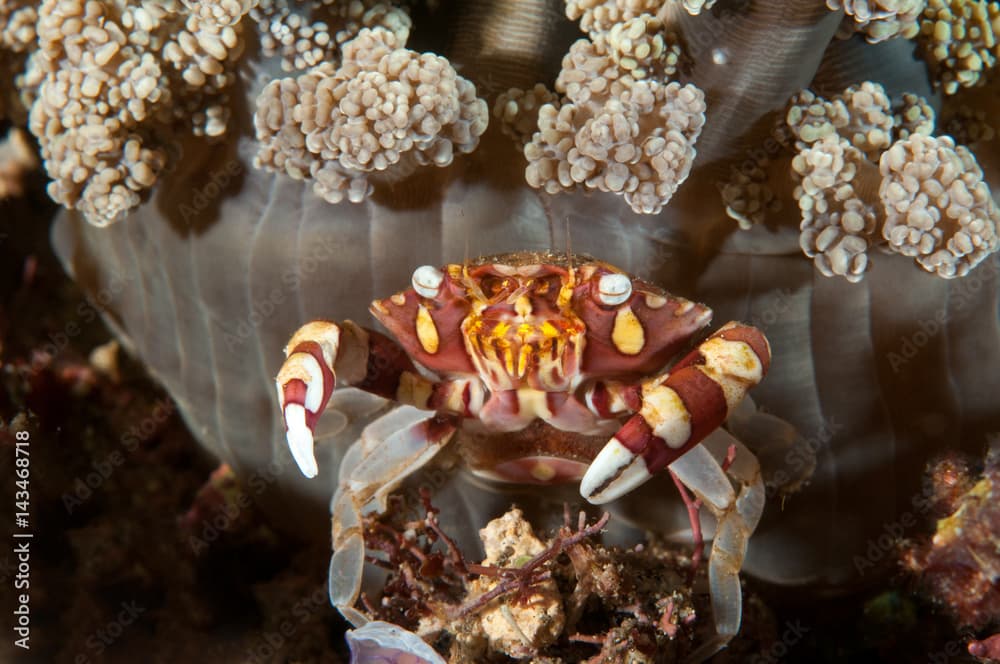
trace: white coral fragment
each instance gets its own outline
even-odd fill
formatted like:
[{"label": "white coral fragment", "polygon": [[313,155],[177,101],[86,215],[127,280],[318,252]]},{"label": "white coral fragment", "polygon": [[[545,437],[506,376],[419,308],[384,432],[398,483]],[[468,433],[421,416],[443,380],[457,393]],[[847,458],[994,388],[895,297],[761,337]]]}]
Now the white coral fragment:
[{"label": "white coral fragment", "polygon": [[967,148],[956,145],[950,137],[915,136],[898,141],[882,155],[879,167],[883,178],[878,192],[887,218],[882,233],[893,251],[915,258],[920,266],[945,278],[961,277],[1000,247],[998,232],[1000,214],[975,158]]},{"label": "white coral fragment", "polygon": [[297,77],[276,80],[269,83],[258,97],[255,123],[259,149],[255,162],[256,167],[282,171],[297,179],[312,179],[315,192],[332,203],[364,200],[373,190],[371,177],[391,181],[405,177],[422,165],[448,166],[456,153],[467,153],[475,149],[488,121],[487,104],[476,96],[474,84],[459,76],[445,58],[429,53],[421,54],[398,46],[397,37],[387,29],[363,29],[357,38],[344,45],[342,66],[320,65]]},{"label": "white coral fragment", "polygon": [[[516,658],[529,656],[553,642],[562,632],[565,620],[562,598],[554,581],[550,579],[532,585],[517,602],[502,598],[491,602],[478,616],[483,632],[493,648]],[[479,532],[487,555],[482,564],[502,567],[518,567],[545,550],[545,546],[535,535],[520,509],[515,508],[491,522]],[[472,594],[486,593],[499,582],[495,578],[482,577],[471,584]]]}]

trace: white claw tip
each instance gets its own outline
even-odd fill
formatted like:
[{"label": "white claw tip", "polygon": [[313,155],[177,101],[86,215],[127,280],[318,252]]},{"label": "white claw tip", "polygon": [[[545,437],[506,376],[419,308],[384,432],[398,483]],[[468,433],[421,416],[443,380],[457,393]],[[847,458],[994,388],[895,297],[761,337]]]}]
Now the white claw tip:
[{"label": "white claw tip", "polygon": [[615,438],[612,438],[593,461],[581,481],[580,488],[581,495],[592,504],[603,504],[619,498],[648,480],[651,476],[642,457],[634,454]]},{"label": "white claw tip", "polygon": [[287,404],[284,412],[287,429],[286,435],[289,449],[301,472],[308,478],[314,478],[318,473],[318,469],[314,454],[314,442],[312,432],[306,424],[305,419],[305,410],[300,404]]}]

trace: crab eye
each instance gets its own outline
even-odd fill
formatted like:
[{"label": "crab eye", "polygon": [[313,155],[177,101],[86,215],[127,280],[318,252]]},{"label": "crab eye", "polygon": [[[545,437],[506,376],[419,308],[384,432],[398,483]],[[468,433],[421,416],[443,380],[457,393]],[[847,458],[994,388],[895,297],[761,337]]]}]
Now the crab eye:
[{"label": "crab eye", "polygon": [[617,273],[601,275],[598,285],[598,298],[600,302],[606,305],[619,305],[626,301],[630,296],[632,292],[631,280],[626,275]]},{"label": "crab eye", "polygon": [[425,265],[417,268],[414,272],[411,280],[412,286],[417,293],[422,296],[428,298],[433,298],[438,295],[444,276],[442,272],[433,266]]}]

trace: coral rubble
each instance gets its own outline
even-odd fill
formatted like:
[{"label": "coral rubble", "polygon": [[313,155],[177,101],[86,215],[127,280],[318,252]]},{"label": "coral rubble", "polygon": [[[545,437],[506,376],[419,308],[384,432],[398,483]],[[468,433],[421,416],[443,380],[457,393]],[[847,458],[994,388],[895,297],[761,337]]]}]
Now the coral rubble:
[{"label": "coral rubble", "polygon": [[[929,480],[931,484],[930,507],[933,514],[940,515],[932,537],[911,543],[902,550],[903,566],[913,574],[919,585],[959,626],[977,631],[1000,628],[1000,494],[1000,442],[994,442],[990,448],[980,471],[976,462],[958,454],[947,455],[929,469]],[[996,636],[969,645],[970,654],[986,657],[996,657]]]},{"label": "coral rubble", "polygon": [[691,647],[686,637],[706,628],[705,621],[695,620],[704,605],[694,599],[686,582],[690,561],[656,542],[631,549],[601,546],[592,540],[607,523],[607,516],[588,526],[582,513],[574,529],[566,512],[566,524],[546,543],[539,540],[519,509],[513,508],[480,531],[487,557],[482,563],[470,563],[439,525],[427,493],[422,494],[426,517],[408,520],[406,508],[398,496],[391,498],[391,509],[383,516],[365,518],[366,544],[390,575],[378,602],[362,597],[362,603],[375,618],[407,627],[448,654],[450,661],[482,661],[499,655],[516,658],[561,657],[573,660],[591,655],[593,661],[614,661],[626,651],[671,658],[680,656]]}]

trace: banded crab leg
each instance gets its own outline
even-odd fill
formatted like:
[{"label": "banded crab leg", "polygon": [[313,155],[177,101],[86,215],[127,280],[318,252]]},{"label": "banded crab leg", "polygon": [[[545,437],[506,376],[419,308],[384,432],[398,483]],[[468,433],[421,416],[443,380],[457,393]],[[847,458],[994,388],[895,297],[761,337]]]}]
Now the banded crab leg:
[{"label": "banded crab leg", "polygon": [[286,358],[276,378],[278,397],[286,429],[286,435],[290,452],[304,475],[311,478],[318,474],[314,451],[314,433],[316,425],[337,384],[351,385],[367,392],[419,408],[437,410],[464,416],[474,415],[483,405],[484,391],[481,382],[473,378],[432,382],[420,374],[401,346],[381,333],[363,328],[350,321],[340,323],[318,320],[304,325],[295,332],[285,349]]},{"label": "banded crab leg", "polygon": [[[581,483],[581,494],[592,503],[603,503],[627,493],[667,466],[716,516],[717,523],[708,569],[711,596],[717,636],[698,647],[689,660],[701,662],[725,646],[739,630],[742,614],[742,598],[739,577],[749,538],[758,525],[766,497],[758,462],[747,448],[719,426],[766,373],[770,362],[770,348],[764,335],[757,329],[732,322],[718,330],[672,368],[667,378],[641,385],[641,406],[594,459]],[[731,447],[736,452],[727,471],[742,485],[738,496],[721,463]]]},{"label": "banded crab leg", "polygon": [[[348,364],[361,365],[361,359],[353,356],[361,355],[367,363],[367,339],[362,330],[348,321],[341,325],[329,321],[317,320],[305,324],[294,333],[285,349],[286,358],[276,378],[278,398],[285,425],[287,442],[292,455],[303,474],[310,479],[318,474],[315,458],[313,434],[317,421],[326,407],[336,383],[337,369],[344,373],[348,372]],[[353,357],[355,362],[349,364],[348,359]]]},{"label": "banded crab leg", "polygon": [[758,329],[730,321],[672,367],[668,375],[642,385],[640,391],[640,406],[604,447],[591,464],[580,485],[581,495],[594,505],[609,502],[629,492],[694,448],[709,434],[718,428],[751,388],[761,381],[769,366],[770,350],[767,340]]}]

